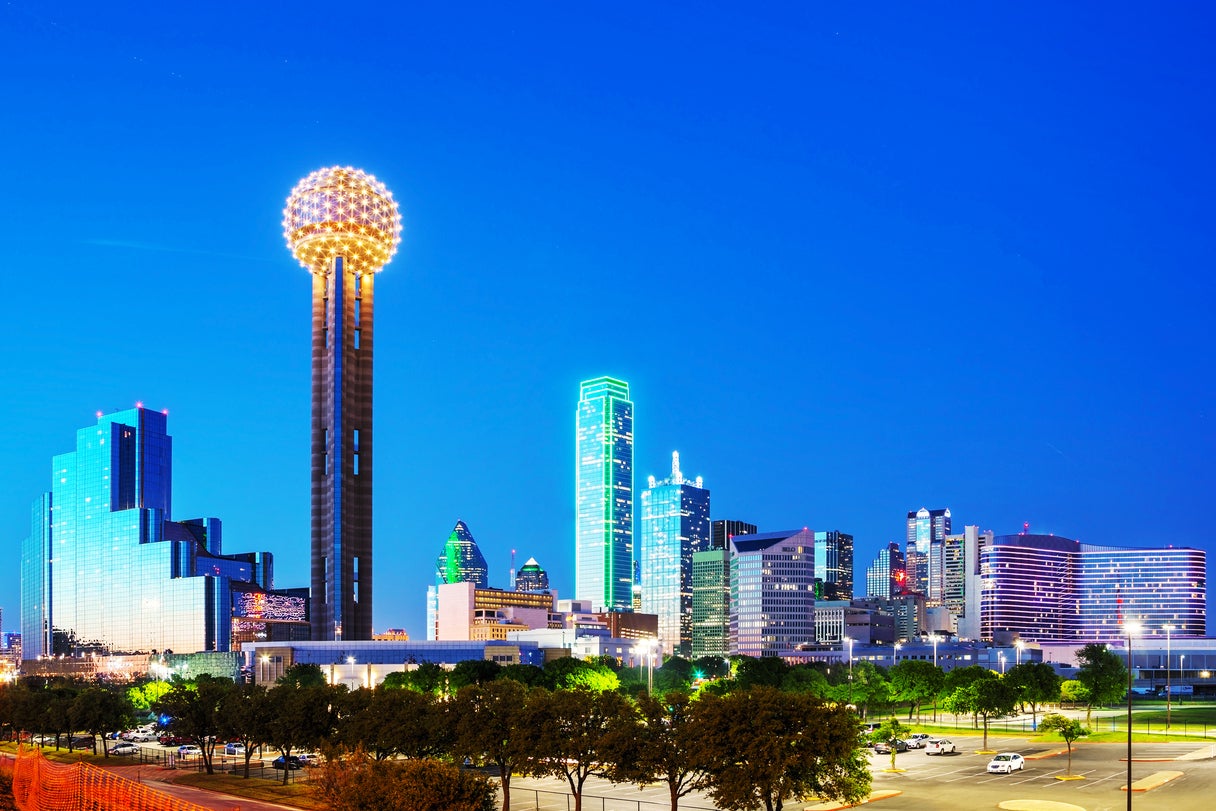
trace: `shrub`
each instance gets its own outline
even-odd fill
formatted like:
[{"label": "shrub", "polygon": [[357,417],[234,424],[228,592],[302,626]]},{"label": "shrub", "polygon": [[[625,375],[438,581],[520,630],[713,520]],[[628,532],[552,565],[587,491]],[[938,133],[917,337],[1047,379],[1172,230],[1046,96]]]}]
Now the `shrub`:
[{"label": "shrub", "polygon": [[370,761],[356,753],[355,757],[327,762],[317,783],[318,793],[333,811],[494,811],[496,804],[496,791],[492,782],[481,773],[465,770],[444,762],[428,759],[416,759],[396,761]]}]

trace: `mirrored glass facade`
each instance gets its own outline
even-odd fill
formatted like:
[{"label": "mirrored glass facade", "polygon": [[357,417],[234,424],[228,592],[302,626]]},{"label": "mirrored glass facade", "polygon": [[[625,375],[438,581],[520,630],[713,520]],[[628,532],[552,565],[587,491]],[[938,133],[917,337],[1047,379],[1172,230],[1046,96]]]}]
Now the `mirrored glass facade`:
[{"label": "mirrored glass facade", "polygon": [[633,407],[627,383],[607,376],[581,383],[576,419],[576,599],[591,601],[594,608],[627,611],[632,609],[633,565]]},{"label": "mirrored glass facade", "polygon": [[166,431],[166,415],[140,407],[99,417],[96,425],[78,430],[75,450],[52,458],[52,489],[33,504],[30,535],[22,545],[22,628],[26,660],[51,655],[80,656],[97,653],[225,651],[232,645],[234,583],[242,583],[261,591],[271,586],[272,560],[269,554],[224,556],[221,552],[221,523],[217,518],[171,521],[172,440]]},{"label": "mirrored glass facade", "polygon": [[660,482],[650,477],[647,489],[641,492],[641,522],[639,544],[641,583],[641,611],[658,616],[658,637],[664,653],[688,657],[691,651],[693,599],[692,567],[694,553],[708,550],[710,543],[710,491],[704,487],[701,478],[687,482],[680,472],[678,453],[673,455],[672,475]]}]

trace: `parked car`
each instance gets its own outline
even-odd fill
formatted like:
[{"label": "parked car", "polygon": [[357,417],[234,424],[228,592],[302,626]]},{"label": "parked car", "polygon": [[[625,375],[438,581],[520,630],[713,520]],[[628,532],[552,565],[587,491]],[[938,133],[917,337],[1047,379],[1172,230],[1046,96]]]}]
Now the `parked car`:
[{"label": "parked car", "polygon": [[283,755],[276,758],[272,763],[273,769],[279,769],[296,770],[301,769],[303,764],[298,756],[292,754],[286,761],[286,766]]},{"label": "parked car", "polygon": [[70,748],[74,749],[91,748],[95,745],[94,737],[90,735],[86,736],[77,736],[72,738],[70,742]]},{"label": "parked car", "polygon": [[130,742],[120,742],[109,749],[110,755],[126,756],[135,755],[140,752],[140,747]]},{"label": "parked car", "polygon": [[1023,757],[1019,754],[1015,753],[999,753],[987,764],[987,773],[1000,773],[1009,774],[1016,770],[1023,770],[1025,765]]},{"label": "parked car", "polygon": [[318,753],[310,752],[304,752],[294,756],[298,758],[300,762],[303,766],[310,767],[320,765],[321,757]]},{"label": "parked car", "polygon": [[154,742],[158,741],[157,735],[151,731],[136,731],[131,734],[128,739],[129,741],[137,743]]},{"label": "parked car", "polygon": [[944,739],[930,739],[925,742],[924,748],[927,755],[954,753],[957,751],[955,746],[951,741]]},{"label": "parked car", "polygon": [[33,738],[31,742],[37,745],[54,745],[56,741],[56,736],[52,735],[38,735]]},{"label": "parked car", "polygon": [[909,749],[920,749],[925,747],[925,743],[931,736],[927,733],[914,733],[905,738]]},{"label": "parked car", "polygon": [[874,746],[874,752],[878,754],[887,754],[891,753],[893,747],[896,752],[902,752],[907,751],[908,745],[903,739],[895,739],[891,741],[877,742]]},{"label": "parked car", "polygon": [[193,744],[185,744],[178,747],[177,753],[179,757],[186,758],[197,756],[201,756],[202,752],[201,748],[197,745]]},{"label": "parked car", "polygon": [[225,754],[235,756],[244,756],[246,749],[242,743],[231,742],[225,745]]}]

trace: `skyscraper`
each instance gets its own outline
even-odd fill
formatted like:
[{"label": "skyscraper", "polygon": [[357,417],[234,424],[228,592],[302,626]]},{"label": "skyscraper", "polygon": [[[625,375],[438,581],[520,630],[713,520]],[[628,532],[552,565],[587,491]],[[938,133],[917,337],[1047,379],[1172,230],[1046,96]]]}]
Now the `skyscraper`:
[{"label": "skyscraper", "polygon": [[515,591],[528,592],[548,592],[550,588],[548,574],[539,564],[534,557],[530,557],[526,563],[522,566],[516,576],[514,585]]},{"label": "skyscraper", "polygon": [[730,650],[730,550],[717,548],[694,553],[692,566],[693,608],[691,658],[695,659],[705,656],[729,656]]},{"label": "skyscraper", "polygon": [[731,601],[730,628],[732,653],[756,657],[779,656],[815,640],[814,613],[814,536],[809,530],[796,530],[733,537],[731,544],[730,577]]},{"label": "skyscraper", "polygon": [[854,596],[853,550],[853,535],[836,531],[816,531],[814,535],[814,559],[816,578],[816,598],[827,600],[851,600]]},{"label": "skyscraper", "polygon": [[[25,658],[174,650],[180,653],[230,650],[240,607],[249,602],[258,603],[257,622],[285,620],[285,626],[270,627],[268,633],[283,632],[278,640],[293,639],[292,626],[304,631],[308,601],[271,593],[274,561],[269,553],[222,555],[220,520],[213,518],[172,521],[172,439],[167,433],[167,415],[138,407],[97,417],[97,424],[77,430],[74,451],[54,456],[52,489],[37,500],[32,511],[31,532],[22,547],[22,632]],[[272,604],[283,609],[282,617],[267,608]]]},{"label": "skyscraper", "polygon": [[389,190],[372,176],[352,168],[334,167],[315,171],[297,185],[288,199],[283,222],[286,240],[297,260],[312,273],[311,584],[313,640],[370,640],[372,636],[372,591],[373,307],[374,277],[392,257],[400,240],[401,217]]},{"label": "skyscraper", "polygon": [[897,542],[892,541],[880,551],[873,562],[867,570],[866,581],[866,597],[889,599],[905,592],[906,576],[904,556]]},{"label": "skyscraper", "polygon": [[907,576],[907,588],[910,592],[923,594],[934,604],[941,600],[942,574],[941,542],[951,532],[951,516],[948,508],[931,510],[922,508],[914,512],[907,512],[906,556]]},{"label": "skyscraper", "polygon": [[708,549],[710,541],[710,491],[704,488],[701,477],[687,482],[680,469],[678,452],[673,452],[670,478],[659,481],[650,475],[647,489],[641,492],[641,529],[639,541],[639,553],[642,588],[641,611],[657,615],[659,639],[665,653],[689,657],[692,638],[692,563],[694,553]]},{"label": "skyscraper", "polygon": [[462,520],[458,520],[447,539],[443,550],[437,560],[437,583],[471,582],[482,588],[489,588],[487,563],[468,527]]},{"label": "skyscraper", "polygon": [[633,408],[627,383],[607,376],[581,382],[576,418],[576,570],[575,599],[590,600],[595,609],[630,611],[632,607],[633,561]]},{"label": "skyscraper", "polygon": [[756,534],[758,530],[757,526],[743,521],[731,519],[720,519],[711,521],[711,543],[710,548],[714,550],[729,550],[729,544],[730,538],[736,535],[743,535]]}]

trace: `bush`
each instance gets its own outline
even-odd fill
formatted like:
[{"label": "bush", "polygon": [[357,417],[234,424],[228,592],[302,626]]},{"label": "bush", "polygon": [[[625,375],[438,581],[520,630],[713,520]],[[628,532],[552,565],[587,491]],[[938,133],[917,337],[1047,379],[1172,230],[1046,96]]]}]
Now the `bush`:
[{"label": "bush", "polygon": [[398,761],[373,761],[357,755],[346,759],[327,762],[317,783],[318,793],[333,811],[495,811],[497,794],[494,784],[484,775],[435,760],[417,759]]}]

